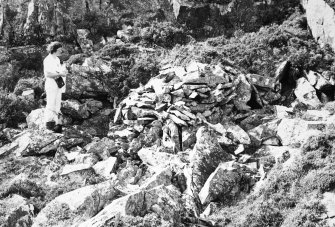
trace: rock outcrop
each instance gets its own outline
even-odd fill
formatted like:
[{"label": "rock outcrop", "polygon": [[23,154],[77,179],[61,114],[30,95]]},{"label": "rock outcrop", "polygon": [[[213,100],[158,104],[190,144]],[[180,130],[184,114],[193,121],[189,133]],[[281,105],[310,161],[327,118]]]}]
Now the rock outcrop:
[{"label": "rock outcrop", "polygon": [[306,12],[307,21],[313,35],[313,36],[318,42],[321,46],[328,44],[335,50],[335,32],[333,28],[335,26],[334,17],[335,19],[335,14],[334,10],[326,1],[322,0],[302,0],[301,3],[304,8]]},{"label": "rock outcrop", "polygon": [[[248,7],[255,8],[262,4],[269,5],[271,1],[268,3],[252,1],[248,2],[245,6],[235,1],[226,1],[220,2],[216,1],[204,2],[193,1],[149,0],[138,0],[130,1],[120,0],[113,2],[105,0],[100,1],[86,0],[87,1],[76,0],[72,1],[68,0],[57,1],[37,0],[24,1],[4,0],[0,2],[1,7],[0,14],[0,30],[6,40],[12,42],[21,38],[21,34],[25,35],[28,39],[36,42],[41,41],[46,37],[55,37],[53,36],[66,37],[77,36],[75,23],[82,27],[86,22],[92,31],[97,31],[101,25],[114,30],[116,26],[120,28],[121,24],[114,24],[116,21],[122,23],[132,21],[136,18],[140,18],[144,21],[176,21],[187,26],[195,35],[206,34],[223,34],[227,26],[219,21],[235,16],[239,8]],[[236,23],[233,18],[232,23]],[[87,21],[83,22],[84,17]]]},{"label": "rock outcrop", "polygon": [[[98,213],[102,208],[112,200],[117,197],[121,193],[115,188],[115,183],[111,181],[106,181],[96,185],[88,186],[66,193],[57,197],[52,201],[44,208],[39,213],[34,222],[33,227],[52,226],[56,225],[69,226],[78,222],[84,221],[92,217]],[[64,216],[68,217],[65,221],[61,220],[65,217]]]}]

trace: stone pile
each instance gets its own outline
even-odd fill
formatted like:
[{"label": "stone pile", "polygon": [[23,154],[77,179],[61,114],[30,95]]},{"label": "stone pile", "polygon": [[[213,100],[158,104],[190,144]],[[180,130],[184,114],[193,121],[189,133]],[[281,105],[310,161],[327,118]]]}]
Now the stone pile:
[{"label": "stone pile", "polygon": [[[129,96],[120,103],[114,118],[114,123],[122,123],[133,128],[133,131],[141,132],[145,126],[155,121],[165,126],[169,125],[170,137],[178,150],[183,150],[183,133],[191,127],[196,127],[205,122],[209,124],[216,124],[226,122],[232,118],[242,116],[248,116],[251,109],[276,101],[280,98],[274,78],[267,78],[254,74],[244,74],[240,71],[234,68],[220,64],[213,66],[197,62],[192,62],[185,67],[177,66],[177,67],[167,64],[162,67],[160,73],[157,77],[153,78],[144,86],[132,91]],[[166,137],[163,129],[163,144]]]},{"label": "stone pile", "polygon": [[124,124],[145,123],[158,119],[170,119],[179,126],[193,126],[197,125],[199,119],[205,119],[212,123],[216,123],[221,122],[223,116],[232,116],[250,110],[255,105],[262,106],[267,103],[275,101],[280,98],[280,94],[275,92],[276,84],[274,78],[266,78],[262,76],[254,74],[245,74],[229,66],[224,66],[220,64],[213,66],[196,62],[191,62],[186,68],[182,67],[174,67],[170,64],[164,65],[158,76],[150,80],[148,84],[137,89],[130,94],[128,98],[122,101],[115,117],[114,122],[116,123],[122,120]]}]

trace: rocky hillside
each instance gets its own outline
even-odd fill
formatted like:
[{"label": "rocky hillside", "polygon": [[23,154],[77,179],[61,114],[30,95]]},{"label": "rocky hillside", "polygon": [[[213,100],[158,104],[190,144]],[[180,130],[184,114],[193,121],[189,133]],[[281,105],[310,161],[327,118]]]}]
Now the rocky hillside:
[{"label": "rocky hillside", "polygon": [[[335,34],[332,28],[334,24],[334,1],[325,0],[327,1],[320,0],[318,1],[311,1],[303,0],[302,4],[306,11],[306,15],[308,19],[308,22],[314,37],[316,38],[321,45],[329,44],[333,48],[335,47],[334,38]],[[319,14],[320,10],[324,13]]]},{"label": "rocky hillside", "polygon": [[[214,1],[133,1],[59,1],[52,6],[63,9],[55,12],[53,8],[38,0],[16,5],[23,19],[27,15],[61,23],[65,14],[73,22],[74,36],[63,40],[68,51],[60,59],[72,66],[61,108],[64,132],[59,134],[46,131],[43,124],[44,105],[42,61],[46,54],[44,46],[2,47],[0,55],[1,63],[0,130],[0,226],[64,227],[147,226],[238,226],[266,227],[271,226],[335,226],[335,220],[335,144],[335,97],[334,52],[329,45],[320,45],[308,28],[311,20],[301,8],[284,8],[288,16],[271,25],[256,29],[266,21],[255,23],[254,33],[242,23],[230,33],[200,40],[188,25],[179,27],[180,20],[192,21],[196,14],[200,19],[204,8],[227,10],[238,5],[239,1],[218,2]],[[75,27],[80,23],[91,21],[80,19],[82,11],[106,13],[111,8],[119,8],[120,24],[126,23],[124,29],[104,37],[97,31]],[[287,1],[252,2],[253,12],[277,12]],[[134,23],[141,17],[145,23],[151,20],[149,11],[155,15],[155,22],[146,28]],[[38,21],[51,29],[70,29],[70,23],[64,23],[64,27]],[[18,1],[7,1],[7,14]],[[49,17],[37,16],[47,12],[38,7],[49,8]],[[231,16],[234,11],[230,11],[214,18]],[[209,26],[210,16],[204,25]],[[161,22],[158,15],[166,17]],[[110,17],[109,26],[114,18]]]},{"label": "rocky hillside", "polygon": [[9,46],[14,46],[30,44],[42,44],[51,39],[67,40],[75,40],[76,35],[76,29],[89,29],[93,35],[108,37],[112,37],[122,26],[130,24],[140,29],[148,27],[155,21],[164,22],[171,22],[176,27],[180,27],[194,37],[201,38],[225,34],[231,36],[235,30],[240,29],[248,31],[254,31],[265,25],[275,22],[282,22],[292,11],[299,4],[299,0],[259,1],[254,0],[246,1],[236,0],[214,1],[184,0],[136,0],[132,1],[120,0],[103,0],[99,1],[87,0],[63,0],[59,1],[53,0],[0,0],[0,38],[3,44]]}]

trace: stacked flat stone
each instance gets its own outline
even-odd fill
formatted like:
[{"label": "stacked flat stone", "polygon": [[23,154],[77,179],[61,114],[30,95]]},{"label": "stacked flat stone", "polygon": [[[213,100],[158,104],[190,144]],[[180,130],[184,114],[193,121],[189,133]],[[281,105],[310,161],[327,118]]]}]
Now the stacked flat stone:
[{"label": "stacked flat stone", "polygon": [[[175,66],[168,64],[162,66],[159,75],[153,78],[144,86],[132,91],[128,97],[122,101],[115,115],[114,123],[121,122],[128,125],[142,124],[146,124],[158,119],[163,120],[170,119],[179,126],[193,126],[204,120],[216,123],[223,117],[248,111],[252,108],[248,104],[252,98],[261,106],[280,97],[275,91],[275,79],[253,74],[244,74],[240,71],[234,68],[220,64],[214,66],[197,62],[191,62],[187,67]],[[232,109],[237,109],[234,113]]]}]

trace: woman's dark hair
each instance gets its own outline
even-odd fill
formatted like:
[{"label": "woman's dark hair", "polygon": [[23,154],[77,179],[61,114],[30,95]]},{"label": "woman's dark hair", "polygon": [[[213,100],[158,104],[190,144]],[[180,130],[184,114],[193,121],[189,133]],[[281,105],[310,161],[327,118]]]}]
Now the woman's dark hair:
[{"label": "woman's dark hair", "polygon": [[47,49],[50,54],[51,54],[55,53],[58,49],[62,47],[62,44],[59,42],[53,42],[55,43],[51,43],[48,47]]}]

